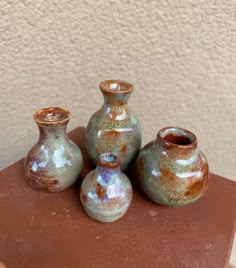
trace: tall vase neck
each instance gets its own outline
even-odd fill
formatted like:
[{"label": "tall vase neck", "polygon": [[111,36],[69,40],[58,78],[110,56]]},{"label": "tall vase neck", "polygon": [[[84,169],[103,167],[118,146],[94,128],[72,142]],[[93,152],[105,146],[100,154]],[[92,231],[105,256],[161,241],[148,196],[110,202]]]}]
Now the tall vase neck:
[{"label": "tall vase neck", "polygon": [[120,110],[127,110],[129,109],[128,104],[123,104],[119,105],[115,104],[115,105],[108,103],[105,101],[103,105],[103,107],[107,110],[115,110],[119,111]]},{"label": "tall vase neck", "polygon": [[117,80],[105,80],[107,81],[103,81],[100,85],[100,89],[103,95],[105,104],[113,106],[118,106],[127,105],[129,99],[131,94],[134,89],[132,85],[129,83],[123,81]]},{"label": "tall vase neck", "polygon": [[111,106],[127,106],[129,98],[130,98],[131,93],[127,94],[119,93],[115,92],[110,94],[108,94],[104,92],[101,93],[103,93],[104,101],[105,104]]},{"label": "tall vase neck", "polygon": [[168,127],[160,130],[157,135],[156,142],[157,142],[159,146],[161,146],[168,155],[172,155],[172,157],[179,157],[186,158],[194,156],[197,152],[197,139],[195,135],[191,132],[185,129],[181,128],[172,127]]}]

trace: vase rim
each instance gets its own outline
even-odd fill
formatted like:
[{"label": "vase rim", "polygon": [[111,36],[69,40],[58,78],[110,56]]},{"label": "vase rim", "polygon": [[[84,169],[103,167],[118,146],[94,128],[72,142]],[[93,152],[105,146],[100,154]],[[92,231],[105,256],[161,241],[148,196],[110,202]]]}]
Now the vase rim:
[{"label": "vase rim", "polygon": [[134,86],[130,83],[125,81],[119,80],[109,79],[111,80],[105,80],[100,83],[99,87],[101,91],[114,94],[117,93],[128,93],[133,91],[134,90]]},{"label": "vase rim", "polygon": [[186,129],[178,127],[172,127],[174,126],[170,127],[165,127],[159,130],[157,134],[157,138],[161,139],[164,143],[173,147],[186,148],[193,148],[197,146],[197,139],[196,135],[192,132]]},{"label": "vase rim", "polygon": [[120,159],[115,154],[111,153],[102,153],[99,157],[99,165],[104,166],[102,167],[113,168],[118,167],[120,164]]},{"label": "vase rim", "polygon": [[69,121],[71,117],[71,115],[70,111],[60,107],[46,107],[48,108],[43,108],[38,110],[33,113],[33,117],[36,123],[43,125],[61,125]]}]

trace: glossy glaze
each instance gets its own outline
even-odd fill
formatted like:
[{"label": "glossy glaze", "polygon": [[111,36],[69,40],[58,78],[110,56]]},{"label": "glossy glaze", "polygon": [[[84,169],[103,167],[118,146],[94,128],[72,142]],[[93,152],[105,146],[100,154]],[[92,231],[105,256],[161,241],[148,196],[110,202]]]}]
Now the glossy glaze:
[{"label": "glossy glaze", "polygon": [[66,127],[70,117],[70,112],[61,108],[55,107],[50,107],[35,112],[33,116],[39,128],[39,140],[32,148],[25,159],[24,168],[25,166],[25,179],[33,188],[46,191],[53,192],[61,191],[69,187],[75,182],[81,171],[83,163],[82,155],[80,149],[70,140],[66,134]]},{"label": "glossy glaze", "polygon": [[161,129],[158,133],[156,140],[149,143],[141,150],[137,159],[136,165],[139,183],[142,190],[152,200],[162,205],[169,206],[179,206],[188,204],[193,202],[200,198],[206,191],[208,184],[208,172],[209,174],[208,164],[206,158],[201,151],[198,150],[196,136],[191,132],[181,128],[169,127]]},{"label": "glossy glaze", "polygon": [[92,219],[103,222],[111,222],[116,220],[122,217],[130,206],[132,199],[132,188],[131,184],[129,180],[125,174],[121,172],[120,168],[120,164],[116,156],[112,154],[108,153],[103,153],[99,158],[98,165],[96,169],[87,174],[85,178],[82,183],[80,191],[80,199],[85,211]]},{"label": "glossy glaze", "polygon": [[134,159],[136,157],[141,145],[141,128],[137,118],[128,108],[128,101],[131,94],[134,89],[132,85],[126,82],[115,80],[108,80],[100,83],[100,89],[104,97],[104,104],[90,119],[87,127],[86,140],[86,146],[88,154],[95,165],[100,154],[108,152],[116,154],[121,159],[121,170],[125,170]]}]

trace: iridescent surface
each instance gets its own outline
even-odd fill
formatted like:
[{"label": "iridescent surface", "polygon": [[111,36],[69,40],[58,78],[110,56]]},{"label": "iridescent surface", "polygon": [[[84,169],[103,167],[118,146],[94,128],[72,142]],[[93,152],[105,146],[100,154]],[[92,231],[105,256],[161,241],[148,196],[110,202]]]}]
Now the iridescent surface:
[{"label": "iridescent surface", "polygon": [[184,129],[171,127],[173,128],[165,128],[159,131],[156,140],[149,143],[140,151],[136,165],[139,183],[142,190],[152,200],[162,205],[171,206],[179,206],[188,204],[193,202],[200,198],[206,191],[208,184],[208,164],[206,159],[202,152],[198,150],[196,136],[192,133]]},{"label": "iridescent surface", "polygon": [[34,188],[51,192],[61,191],[72,185],[78,177],[82,168],[83,162],[81,151],[66,135],[66,126],[69,120],[69,112],[59,108],[54,107],[41,110],[35,113],[34,116],[35,120],[38,125],[40,133],[39,139],[29,152],[25,160],[25,177],[27,182]]},{"label": "iridescent surface", "polygon": [[104,104],[90,119],[87,127],[86,140],[86,146],[88,155],[96,166],[99,155],[103,153],[110,152],[119,156],[121,161],[121,170],[125,170],[134,159],[136,157],[141,145],[141,128],[137,118],[128,108],[128,101],[134,87],[128,83],[116,80],[108,80],[100,83],[100,88],[104,97]]},{"label": "iridescent surface", "polygon": [[100,156],[98,165],[96,169],[87,174],[87,175],[82,183],[80,191],[80,199],[85,211],[92,219],[103,222],[111,222],[116,220],[120,218],[125,214],[131,203],[132,199],[132,187],[129,180],[124,173],[121,172],[119,162],[116,156],[109,154],[103,154]]}]

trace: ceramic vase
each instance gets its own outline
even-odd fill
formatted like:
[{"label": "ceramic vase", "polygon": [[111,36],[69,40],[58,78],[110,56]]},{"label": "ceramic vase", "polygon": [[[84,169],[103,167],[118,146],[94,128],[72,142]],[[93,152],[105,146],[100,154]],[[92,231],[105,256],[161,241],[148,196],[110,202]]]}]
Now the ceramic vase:
[{"label": "ceramic vase", "polygon": [[88,216],[97,221],[104,222],[111,222],[116,220],[120,218],[125,214],[131,203],[133,193],[131,184],[129,180],[125,174],[121,172],[120,167],[120,163],[116,156],[109,153],[105,153],[100,155],[96,169],[87,174],[85,178],[82,183],[80,193],[80,199],[84,209],[88,215]]},{"label": "ceramic vase", "polygon": [[128,100],[134,89],[134,87],[129,83],[117,80],[106,80],[99,85],[104,98],[104,103],[100,109],[90,118],[87,128],[86,135],[86,146],[88,154],[93,163],[96,165],[100,154],[108,152],[115,154],[120,158],[121,164],[121,170],[125,170],[136,157],[141,145],[141,128],[137,117],[132,113],[128,107]]},{"label": "ceramic vase", "polygon": [[58,107],[51,107],[36,111],[33,115],[33,117],[38,126],[40,135],[37,143],[32,148],[25,159],[24,168],[25,166],[25,179],[33,188],[50,192],[62,191],[70,186],[75,182],[79,175],[83,165],[83,161],[81,152],[77,145],[69,139],[66,133],[66,127],[71,115],[69,111]]},{"label": "ceramic vase", "polygon": [[136,166],[139,183],[141,188],[146,195],[156,203],[166,206],[180,206],[192,203],[200,198],[206,191],[208,184],[208,176],[209,172],[207,160],[203,153],[198,149],[197,138],[193,133],[185,129],[173,127],[168,127],[160,130],[157,135],[156,140],[149,143],[141,150],[137,159]]}]

